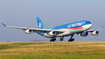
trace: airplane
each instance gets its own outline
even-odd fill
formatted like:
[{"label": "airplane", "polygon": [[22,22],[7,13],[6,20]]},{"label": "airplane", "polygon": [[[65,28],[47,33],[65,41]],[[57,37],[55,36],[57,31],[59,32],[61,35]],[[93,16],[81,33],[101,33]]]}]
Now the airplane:
[{"label": "airplane", "polygon": [[66,24],[54,27],[50,28],[45,28],[39,16],[36,17],[37,20],[38,28],[34,28],[22,27],[12,26],[4,25],[6,24],[2,23],[3,26],[13,28],[25,30],[23,31],[27,34],[31,34],[32,32],[35,33],[33,32],[40,34],[40,35],[48,38],[52,38],[50,40],[50,42],[52,42],[56,41],[56,37],[60,37],[60,41],[63,41],[64,37],[69,36],[71,36],[69,40],[68,38],[68,42],[71,42],[75,40],[74,37],[73,39],[74,34],[78,34],[76,35],[81,34],[79,35],[84,37],[88,36],[89,31],[90,32],[92,36],[93,34],[95,36],[99,34],[99,31],[97,30],[103,30],[103,26],[101,29],[93,30],[88,30],[92,27],[92,23],[91,22],[87,20],[83,20],[79,21]]}]

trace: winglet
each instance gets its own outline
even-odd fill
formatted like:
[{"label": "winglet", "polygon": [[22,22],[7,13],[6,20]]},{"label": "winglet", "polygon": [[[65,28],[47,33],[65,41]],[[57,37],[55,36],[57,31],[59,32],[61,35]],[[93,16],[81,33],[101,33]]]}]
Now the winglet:
[{"label": "winglet", "polygon": [[3,23],[2,24],[3,26],[7,26]]},{"label": "winglet", "polygon": [[100,28],[103,29],[103,26]]}]

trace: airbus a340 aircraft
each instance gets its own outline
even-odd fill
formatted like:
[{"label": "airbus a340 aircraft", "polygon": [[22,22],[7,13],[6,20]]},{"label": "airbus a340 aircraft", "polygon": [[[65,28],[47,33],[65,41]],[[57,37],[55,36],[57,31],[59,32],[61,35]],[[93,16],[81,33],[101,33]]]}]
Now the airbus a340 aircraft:
[{"label": "airbus a340 aircraft", "polygon": [[46,29],[43,24],[39,17],[37,15],[36,19],[37,17],[38,28],[33,28],[23,27],[11,26],[5,25],[3,22],[2,25],[4,25],[6,27],[14,28],[21,29],[25,31],[25,33],[29,34],[33,32],[35,32],[43,36],[50,38],[53,38],[49,41],[54,42],[56,39],[56,37],[60,37],[60,41],[63,41],[63,38],[67,36],[71,36],[69,40],[67,41],[70,42],[74,41],[74,37],[73,39],[74,34],[80,34],[80,36],[84,36],[84,37],[88,35],[89,31],[92,35],[98,35],[99,33],[99,31],[97,30],[102,30],[103,28],[102,26],[102,29],[95,30],[88,30],[92,27],[92,23],[90,21],[86,20],[79,21],[75,22],[62,25],[50,28]]}]

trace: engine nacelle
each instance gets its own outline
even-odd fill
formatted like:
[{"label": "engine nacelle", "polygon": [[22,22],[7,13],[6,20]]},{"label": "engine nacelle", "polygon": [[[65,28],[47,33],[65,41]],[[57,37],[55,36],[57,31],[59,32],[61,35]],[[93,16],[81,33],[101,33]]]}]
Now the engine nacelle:
[{"label": "engine nacelle", "polygon": [[48,33],[48,34],[52,36],[56,35],[56,32],[52,31]]},{"label": "engine nacelle", "polygon": [[30,29],[28,29],[24,31],[26,32],[24,33],[28,34],[32,33],[32,30]]},{"label": "engine nacelle", "polygon": [[96,35],[95,36],[99,34],[99,31],[94,31],[90,34],[92,35]]},{"label": "engine nacelle", "polygon": [[80,33],[80,35],[84,37],[88,35],[88,32],[84,32]]}]

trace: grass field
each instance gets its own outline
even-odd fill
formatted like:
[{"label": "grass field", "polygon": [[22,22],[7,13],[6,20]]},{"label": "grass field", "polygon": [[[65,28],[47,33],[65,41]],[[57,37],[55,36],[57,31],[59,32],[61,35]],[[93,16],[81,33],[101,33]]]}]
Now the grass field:
[{"label": "grass field", "polygon": [[105,42],[0,42],[0,59],[105,59]]}]

